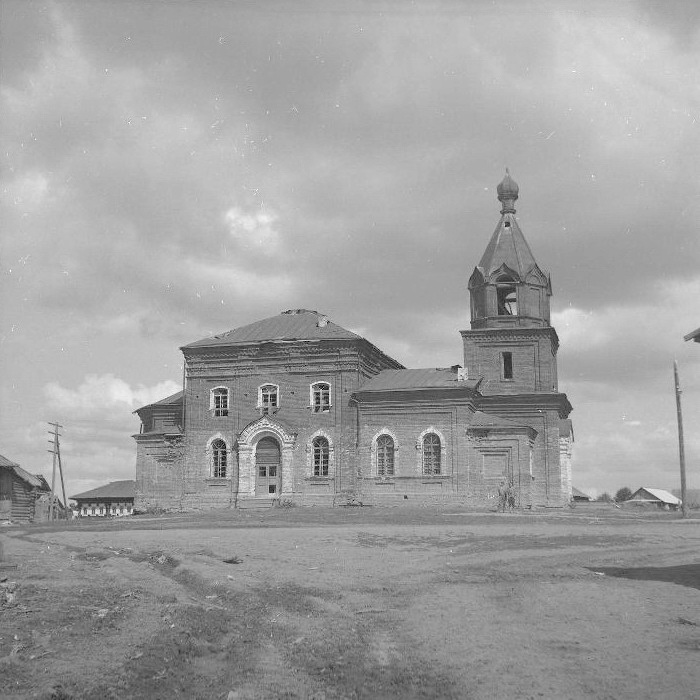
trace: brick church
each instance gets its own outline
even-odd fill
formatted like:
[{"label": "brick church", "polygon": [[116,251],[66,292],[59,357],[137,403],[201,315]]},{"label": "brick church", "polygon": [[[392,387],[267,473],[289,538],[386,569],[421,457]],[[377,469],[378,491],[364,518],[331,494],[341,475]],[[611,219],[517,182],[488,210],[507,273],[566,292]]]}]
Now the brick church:
[{"label": "brick church", "polygon": [[557,363],[558,335],[550,323],[551,277],[537,264],[515,217],[518,185],[507,174],[496,190],[502,206],[499,222],[468,284],[471,301],[471,329],[462,331],[464,364],[441,368],[408,369],[362,337],[337,325],[319,311],[296,309],[183,346],[185,375],[183,391],[136,411],[142,423],[136,442],[136,509],[190,510],[238,506],[251,499],[274,499],[302,504],[335,504],[457,500],[476,507],[493,506],[501,482],[513,484],[519,507],[561,506],[571,499],[571,448],[574,436],[568,416],[572,408],[565,394],[558,392]]}]

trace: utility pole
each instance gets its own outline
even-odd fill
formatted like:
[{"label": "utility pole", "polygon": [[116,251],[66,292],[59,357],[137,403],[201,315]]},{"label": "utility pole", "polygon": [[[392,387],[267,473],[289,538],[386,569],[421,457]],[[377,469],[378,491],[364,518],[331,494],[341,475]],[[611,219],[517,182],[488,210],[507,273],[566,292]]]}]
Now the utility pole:
[{"label": "utility pole", "polygon": [[53,456],[52,482],[51,487],[51,498],[49,516],[50,521],[56,520],[56,503],[57,497],[55,492],[56,480],[56,468],[58,464],[61,481],[63,496],[64,508],[67,508],[61,460],[60,456],[59,435],[58,429],[64,427],[56,423],[48,422],[49,426],[53,426],[53,430],[48,431],[54,438],[48,442],[53,445],[52,449],[47,451],[52,452]]},{"label": "utility pole", "polygon": [[686,481],[685,458],[683,429],[681,399],[681,392],[678,369],[678,365],[676,360],[674,360],[674,376],[677,416],[679,444],[680,471],[681,481],[681,498],[682,514],[684,518],[688,516],[686,501]]}]

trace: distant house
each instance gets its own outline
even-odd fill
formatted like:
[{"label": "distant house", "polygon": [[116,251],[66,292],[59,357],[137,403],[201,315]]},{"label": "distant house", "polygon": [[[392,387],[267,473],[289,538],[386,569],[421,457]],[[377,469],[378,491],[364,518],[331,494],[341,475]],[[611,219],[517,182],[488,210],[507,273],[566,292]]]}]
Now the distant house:
[{"label": "distant house", "polygon": [[124,516],[133,514],[133,509],[135,493],[135,480],[122,480],[113,482],[86,492],[72,496],[71,499],[77,502],[77,511],[79,516],[88,517]]},{"label": "distant house", "polygon": [[575,487],[572,487],[572,500],[576,502],[589,502],[595,499],[585,493]]},{"label": "distant house", "polygon": [[660,508],[676,510],[681,504],[681,500],[668,491],[661,489],[643,487],[634,492],[627,502],[630,503],[648,504],[655,505]]},{"label": "distant house", "polygon": [[16,463],[0,455],[0,520],[29,521],[40,519],[37,507],[40,497],[50,494],[51,489],[43,476],[31,474],[23,469]]},{"label": "distant house", "polygon": [[700,328],[699,328],[684,336],[684,340],[688,341],[692,340],[696,342],[700,343]]}]

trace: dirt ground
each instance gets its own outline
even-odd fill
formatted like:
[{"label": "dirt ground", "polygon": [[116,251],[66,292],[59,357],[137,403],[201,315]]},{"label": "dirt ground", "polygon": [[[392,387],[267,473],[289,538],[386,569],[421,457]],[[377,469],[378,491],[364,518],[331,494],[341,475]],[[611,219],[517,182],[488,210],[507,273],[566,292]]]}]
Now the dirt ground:
[{"label": "dirt ground", "polygon": [[700,517],[683,520],[675,514],[629,513],[606,507],[587,506],[565,511],[521,514],[471,513],[455,508],[279,508],[262,511],[224,511],[194,516],[167,516],[1,528],[5,559],[0,564],[0,608],[0,695],[4,698],[118,698],[253,700],[271,698],[557,698],[700,698]]}]

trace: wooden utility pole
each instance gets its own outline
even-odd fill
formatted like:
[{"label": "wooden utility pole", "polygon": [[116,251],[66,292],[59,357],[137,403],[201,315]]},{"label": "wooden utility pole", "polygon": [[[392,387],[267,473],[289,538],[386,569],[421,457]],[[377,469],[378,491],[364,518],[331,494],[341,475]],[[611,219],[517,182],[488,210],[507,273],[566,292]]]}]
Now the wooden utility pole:
[{"label": "wooden utility pole", "polygon": [[52,449],[48,451],[53,453],[53,468],[52,473],[51,496],[49,519],[52,521],[56,519],[56,503],[57,497],[55,492],[56,480],[56,468],[58,464],[63,494],[64,508],[67,508],[61,460],[60,456],[59,435],[58,429],[64,427],[56,423],[49,422],[48,425],[53,426],[53,430],[48,431],[54,438],[48,441],[53,445]]},{"label": "wooden utility pole", "polygon": [[686,501],[686,481],[685,458],[682,415],[681,398],[681,393],[677,361],[674,359],[674,377],[676,401],[679,444],[680,471],[681,481],[681,498],[682,514],[684,518],[688,516]]}]

